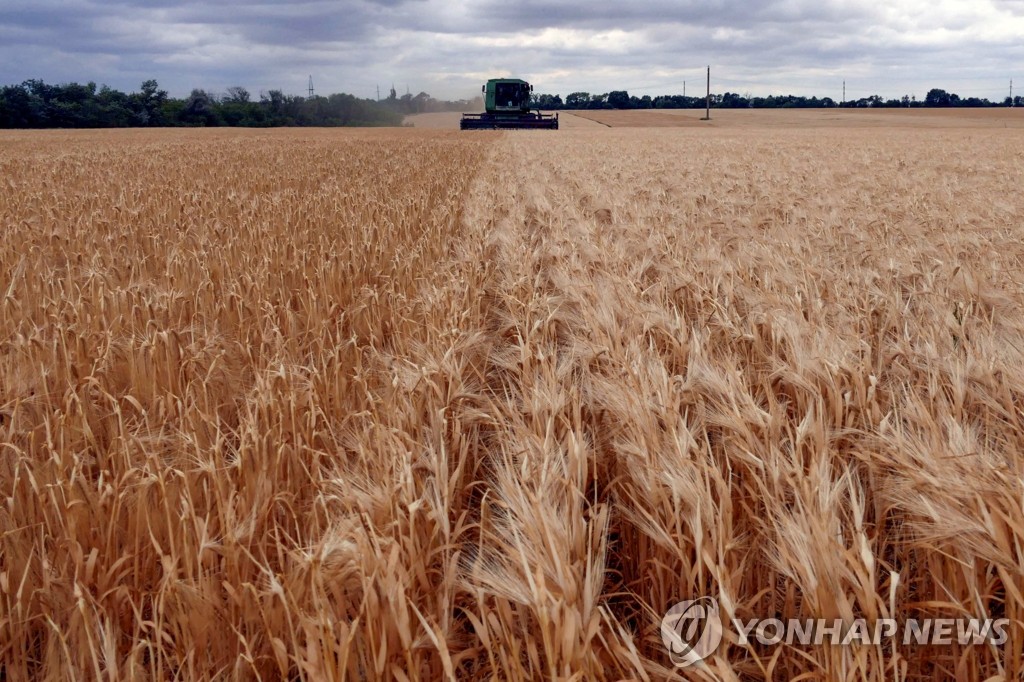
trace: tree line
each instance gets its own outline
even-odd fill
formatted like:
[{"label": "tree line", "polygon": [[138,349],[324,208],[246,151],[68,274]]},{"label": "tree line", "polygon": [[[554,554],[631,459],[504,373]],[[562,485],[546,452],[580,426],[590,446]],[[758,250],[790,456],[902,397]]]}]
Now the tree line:
[{"label": "tree line", "polygon": [[[837,102],[828,96],[822,98],[791,95],[757,97],[729,92],[711,95],[711,107],[716,108],[827,108],[836,107],[859,108],[875,107],[898,108],[927,107],[979,107],[1024,106],[1024,98],[1017,96],[1011,101],[1009,96],[1000,102],[993,102],[985,98],[970,97],[966,98],[939,88],[929,90],[924,100],[918,100],[914,95],[905,95],[901,98],[885,99],[877,95],[844,102]],[[531,103],[533,107],[546,110],[572,109],[703,109],[708,105],[706,96],[665,95],[636,97],[623,90],[599,94],[585,92],[572,92],[563,100],[560,95],[534,94]]]},{"label": "tree line", "polygon": [[[0,128],[80,128],[178,126],[231,126],[254,127],[293,126],[400,126],[406,115],[442,111],[480,111],[483,106],[480,98],[451,101],[438,100],[423,92],[399,96],[393,87],[383,100],[361,99],[347,93],[307,97],[284,94],[281,90],[271,90],[254,99],[246,88],[236,85],[221,95],[195,88],[187,98],[173,98],[153,80],[143,82],[138,92],[126,93],[104,85],[71,83],[52,85],[39,80],[26,80],[22,84],[0,87]],[[845,102],[824,98],[791,95],[758,97],[727,92],[710,96],[713,108],[966,107],[1024,106],[1024,98],[1019,96],[998,102],[976,97],[963,97],[934,87],[922,101],[910,95],[888,100],[876,95]],[[636,97],[623,90],[599,94],[574,92],[563,98],[559,95],[533,94],[531,106],[541,109],[703,109],[707,104],[704,96],[665,95]]]},{"label": "tree line", "polygon": [[292,126],[400,126],[405,115],[434,111],[461,110],[478,103],[471,101],[448,102],[436,100],[425,93],[398,97],[393,87],[389,97],[383,100],[361,99],[349,94],[306,97],[285,94],[279,90],[271,90],[254,99],[246,88],[239,86],[231,87],[223,95],[196,88],[185,98],[170,97],[154,79],[145,81],[138,92],[126,93],[104,85],[71,83],[52,85],[39,80],[26,80],[22,84],[0,87],[0,128],[98,128],[176,126],[231,126],[254,127]]}]

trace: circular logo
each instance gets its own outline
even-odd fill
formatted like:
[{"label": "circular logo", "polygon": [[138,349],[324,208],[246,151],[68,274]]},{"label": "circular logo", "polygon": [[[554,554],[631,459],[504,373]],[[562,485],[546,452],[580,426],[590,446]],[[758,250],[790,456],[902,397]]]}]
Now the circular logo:
[{"label": "circular logo", "polygon": [[671,607],[662,619],[661,632],[664,645],[675,667],[688,667],[710,656],[718,647],[722,639],[723,629],[717,601],[709,597],[702,597],[695,600],[682,601]]}]

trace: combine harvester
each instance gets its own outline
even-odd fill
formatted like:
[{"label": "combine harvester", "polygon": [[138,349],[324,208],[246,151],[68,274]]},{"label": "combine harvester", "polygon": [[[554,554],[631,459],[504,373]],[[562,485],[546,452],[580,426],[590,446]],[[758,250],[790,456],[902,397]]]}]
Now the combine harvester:
[{"label": "combine harvester", "polygon": [[533,87],[525,81],[518,79],[489,79],[483,89],[486,113],[478,114],[463,114],[460,124],[461,130],[504,129],[535,129],[558,130],[558,114],[544,115],[539,111],[530,111],[530,100]]}]

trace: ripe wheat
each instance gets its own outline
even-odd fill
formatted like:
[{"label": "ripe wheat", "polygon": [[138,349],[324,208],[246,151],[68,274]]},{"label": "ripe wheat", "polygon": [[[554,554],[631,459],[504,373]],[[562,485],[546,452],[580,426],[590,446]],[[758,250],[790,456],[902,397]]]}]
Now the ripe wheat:
[{"label": "ripe wheat", "polygon": [[0,293],[0,675],[10,679],[664,679],[676,675],[660,643],[658,620],[673,602],[702,595],[718,596],[726,617],[842,618],[1000,616],[1012,619],[1003,646],[767,648],[727,639],[692,679],[981,679],[1024,675],[1023,357],[1021,135],[999,131],[912,131],[618,130],[582,128],[551,133],[465,135],[435,131],[8,133],[0,138]]}]

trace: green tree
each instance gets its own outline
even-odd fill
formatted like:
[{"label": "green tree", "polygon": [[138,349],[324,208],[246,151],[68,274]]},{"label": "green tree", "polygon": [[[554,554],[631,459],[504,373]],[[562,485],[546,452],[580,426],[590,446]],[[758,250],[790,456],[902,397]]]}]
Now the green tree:
[{"label": "green tree", "polygon": [[932,107],[948,107],[951,103],[951,99],[949,93],[942,89],[935,88],[928,91],[925,100],[925,106]]},{"label": "green tree", "polygon": [[726,108],[746,108],[750,106],[750,103],[748,99],[738,94],[738,93],[727,92],[722,96],[721,107]]},{"label": "green tree", "polygon": [[568,95],[565,100],[565,107],[571,109],[579,109],[584,108],[590,103],[590,94],[586,92],[575,92]]},{"label": "green tree", "polygon": [[233,86],[228,88],[225,101],[240,104],[245,104],[250,102],[250,94],[248,90],[241,86]]},{"label": "green tree", "polygon": [[531,107],[544,110],[559,109],[564,108],[564,104],[560,95],[542,94],[531,96]]},{"label": "green tree", "polygon": [[157,126],[166,124],[166,119],[164,115],[164,106],[168,98],[168,92],[159,88],[158,82],[154,79],[148,79],[141,84],[140,92],[136,94],[136,99],[145,115],[143,125]]},{"label": "green tree", "polygon": [[607,96],[607,102],[610,107],[617,109],[625,109],[630,108],[630,97],[627,91],[610,91]]},{"label": "green tree", "polygon": [[202,89],[193,89],[189,97],[186,101],[179,116],[179,120],[186,125],[199,126],[216,126],[221,122],[214,107],[214,98]]}]

